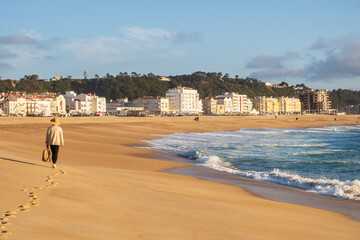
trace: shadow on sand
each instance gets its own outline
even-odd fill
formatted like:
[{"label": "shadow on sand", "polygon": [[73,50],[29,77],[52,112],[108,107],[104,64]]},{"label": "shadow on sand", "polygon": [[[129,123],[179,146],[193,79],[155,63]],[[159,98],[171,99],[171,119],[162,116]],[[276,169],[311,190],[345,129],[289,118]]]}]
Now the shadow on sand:
[{"label": "shadow on sand", "polygon": [[19,160],[18,160],[7,158],[0,157],[0,160],[10,161],[13,162],[25,164],[37,166],[44,167],[48,167],[40,164],[28,162],[23,161]]}]

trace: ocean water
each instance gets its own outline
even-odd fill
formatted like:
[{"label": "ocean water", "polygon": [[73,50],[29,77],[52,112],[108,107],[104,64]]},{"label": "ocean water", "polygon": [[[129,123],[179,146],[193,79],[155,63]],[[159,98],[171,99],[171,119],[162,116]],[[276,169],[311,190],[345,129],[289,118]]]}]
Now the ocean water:
[{"label": "ocean water", "polygon": [[360,125],[355,126],[333,126],[321,128],[278,129],[274,128],[260,129],[242,129],[238,131],[231,131],[161,135],[164,138],[147,141],[149,149],[165,152],[175,153],[193,160],[197,164],[207,167],[247,177],[296,187],[321,194],[360,201]]}]

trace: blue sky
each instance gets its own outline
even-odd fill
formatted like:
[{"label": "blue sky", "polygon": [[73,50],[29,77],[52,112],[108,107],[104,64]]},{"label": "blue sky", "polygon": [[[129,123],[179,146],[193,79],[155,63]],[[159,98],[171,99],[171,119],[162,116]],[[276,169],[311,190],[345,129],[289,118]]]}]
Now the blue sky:
[{"label": "blue sky", "polygon": [[285,81],[291,84],[304,83],[312,88],[331,89],[344,88],[360,90],[360,1],[312,0],[255,0],[241,1],[221,0],[163,1],[157,0],[147,1],[135,0],[131,1],[91,0],[56,1],[40,0],[25,1],[15,0],[10,1],[0,0],[0,76],[4,79],[19,79],[25,75],[38,74],[40,78],[70,75],[74,78],[81,78],[85,70],[90,78],[97,74],[103,77],[107,72],[115,76],[120,72],[136,72],[140,74],[152,73],[165,76],[188,74],[198,71],[228,73],[233,77],[255,77],[262,81],[274,83]]}]

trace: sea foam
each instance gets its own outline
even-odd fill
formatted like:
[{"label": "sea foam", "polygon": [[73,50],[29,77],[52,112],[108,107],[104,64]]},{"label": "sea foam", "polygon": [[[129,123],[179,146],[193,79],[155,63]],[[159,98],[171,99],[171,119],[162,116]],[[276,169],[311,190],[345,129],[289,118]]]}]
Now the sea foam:
[{"label": "sea foam", "polygon": [[332,179],[320,178],[322,179],[305,178],[298,175],[280,171],[279,169],[275,169],[270,172],[246,171],[239,170],[232,166],[232,164],[228,162],[225,162],[217,156],[204,156],[198,155],[196,159],[197,164],[217,170],[226,172],[246,177],[264,181],[286,185],[299,188],[313,192],[321,194],[343,198],[360,201],[360,180],[346,181],[341,181],[336,179]]},{"label": "sea foam", "polygon": [[238,131],[211,132],[205,133],[181,133],[169,135],[159,135],[164,138],[146,141],[149,145],[148,148],[159,151],[175,153],[194,160],[195,163],[210,168],[259,180],[292,186],[321,194],[360,201],[360,126],[331,126],[322,128],[258,129],[242,129]]}]

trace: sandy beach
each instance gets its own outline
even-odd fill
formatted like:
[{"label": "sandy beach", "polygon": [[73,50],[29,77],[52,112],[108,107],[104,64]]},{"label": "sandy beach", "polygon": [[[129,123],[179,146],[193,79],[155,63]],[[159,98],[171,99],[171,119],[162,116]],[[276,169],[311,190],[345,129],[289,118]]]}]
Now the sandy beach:
[{"label": "sandy beach", "polygon": [[[313,116],[302,116],[280,116],[275,120],[273,116],[265,117],[258,116],[234,117],[200,117],[200,122],[194,122],[192,117],[161,117],[133,118],[107,117],[61,118],[61,125],[64,131],[65,147],[60,149],[60,157],[57,170],[51,169],[50,164],[41,162],[41,153],[44,147],[46,129],[49,125],[50,118],[0,118],[0,197],[1,230],[0,239],[181,239],[360,239],[360,222],[353,217],[341,213],[342,208],[346,209],[347,202],[337,201],[337,211],[326,210],[310,204],[304,204],[307,199],[297,202],[261,196],[254,191],[240,187],[231,182],[215,182],[211,177],[200,179],[196,174],[187,172],[188,165],[180,161],[172,161],[172,156],[160,155],[152,151],[135,147],[146,145],[139,140],[158,138],[152,134],[168,134],[184,132],[201,132],[231,130],[238,130],[242,128],[268,128],[315,127],[355,124],[359,116],[335,116]],[[350,207],[350,211],[360,211],[360,205]],[[167,169],[182,169],[177,175]],[[323,198],[315,196],[320,206]]]}]

